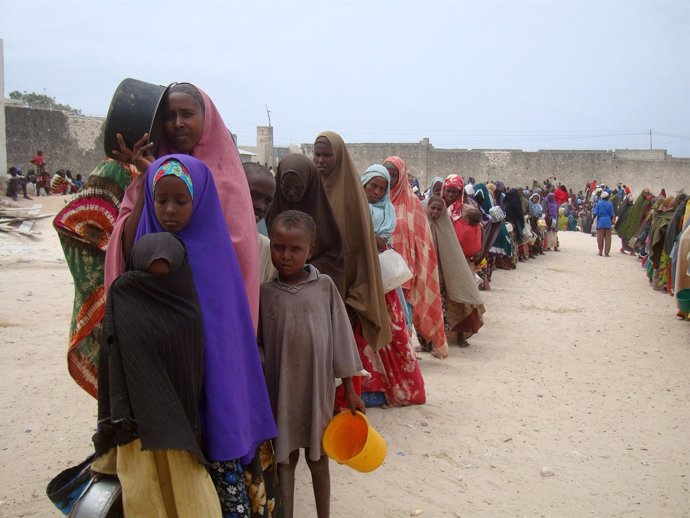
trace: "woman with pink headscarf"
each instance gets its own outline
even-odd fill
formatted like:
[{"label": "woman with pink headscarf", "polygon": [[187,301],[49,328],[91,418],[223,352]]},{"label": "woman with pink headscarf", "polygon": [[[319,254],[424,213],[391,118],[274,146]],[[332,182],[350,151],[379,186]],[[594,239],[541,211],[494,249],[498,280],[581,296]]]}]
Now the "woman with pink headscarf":
[{"label": "woman with pink headscarf", "polygon": [[444,359],[448,354],[448,344],[444,326],[436,253],[425,211],[407,180],[407,169],[403,160],[395,155],[385,159],[383,164],[390,174],[390,200],[395,208],[396,218],[396,227],[392,235],[392,247],[403,256],[413,274],[413,278],[402,286],[406,300],[412,307],[413,324],[425,340],[431,343],[433,356]]},{"label": "woman with pink headscarf", "polygon": [[[177,83],[168,88],[161,103],[162,137],[157,150],[157,156],[173,154],[190,155],[202,161],[210,171],[221,207],[222,213],[242,277],[246,293],[234,293],[235,297],[245,301],[251,314],[253,337],[257,327],[260,274],[258,244],[256,237],[256,225],[250,191],[236,146],[219,112],[211,100],[203,91],[188,83]],[[145,200],[144,174],[133,180],[127,189],[109,241],[105,259],[105,291],[123,273],[142,219]],[[246,492],[242,470],[236,459],[221,455],[210,459],[214,461],[209,471],[219,494],[223,515],[230,515],[230,510],[246,507],[245,498],[237,498],[236,492]],[[151,151],[155,143],[146,143],[149,135],[144,135],[130,152],[119,134],[120,151],[113,150],[113,155],[120,160],[134,164],[141,171],[145,171],[155,158]],[[235,326],[237,322],[227,322],[223,315],[224,306],[220,300],[210,302],[209,320],[225,321],[225,326]],[[249,451],[242,459],[252,474],[258,477],[263,476],[259,453],[252,459],[254,452]],[[223,341],[223,354],[237,355],[240,350],[232,339]],[[239,395],[231,392],[224,395],[229,399],[236,397],[242,403],[251,407],[254,394]],[[225,436],[229,443],[236,441],[236,437]],[[257,417],[252,415],[245,415],[249,421]],[[223,474],[232,475],[232,482]],[[209,249],[208,254],[215,254],[215,250]],[[265,492],[271,492],[270,488],[264,486]]]},{"label": "woman with pink headscarf", "polygon": [[[157,151],[158,157],[173,153],[188,154],[203,161],[211,170],[220,198],[226,222],[245,283],[247,297],[255,328],[258,320],[259,261],[255,219],[249,189],[236,146],[220,114],[211,99],[201,90],[189,83],[177,83],[168,88],[162,102],[162,138]],[[143,186],[141,180],[136,180],[127,188],[106,254],[105,279],[106,290],[117,276],[124,271],[126,258],[131,248],[141,210]],[[113,153],[124,161],[133,162],[142,172],[156,158],[149,152],[155,143],[143,144],[148,139],[146,135],[131,152],[122,146],[120,150]]]}]

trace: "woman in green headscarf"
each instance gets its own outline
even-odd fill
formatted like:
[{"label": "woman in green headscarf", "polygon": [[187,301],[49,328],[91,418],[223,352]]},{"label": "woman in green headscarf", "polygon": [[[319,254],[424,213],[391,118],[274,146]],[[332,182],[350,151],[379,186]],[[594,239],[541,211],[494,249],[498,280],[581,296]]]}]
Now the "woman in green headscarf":
[{"label": "woman in green headscarf", "polygon": [[648,210],[651,205],[653,198],[650,190],[646,187],[640,194],[629,211],[628,210],[623,220],[616,229],[619,236],[623,242],[623,248],[630,246],[629,242],[639,231]]},{"label": "woman in green headscarf", "polygon": [[[496,252],[492,250],[501,232],[507,232],[503,222],[492,222],[490,218],[490,210],[494,205],[494,199],[492,194],[486,184],[482,183],[474,184],[474,200],[481,211],[483,215],[482,248],[482,253],[475,263],[475,272],[483,280],[479,287],[480,290],[490,290],[491,275],[495,267],[495,260]],[[504,241],[510,245],[510,240]]]},{"label": "woman in green headscarf", "polygon": [[668,278],[666,275],[662,280],[661,275],[668,261],[668,256],[664,257],[663,269],[662,266],[662,258],[664,250],[664,243],[668,229],[675,212],[676,202],[675,196],[670,196],[663,200],[662,204],[656,212],[651,225],[650,234],[650,251],[649,260],[653,269],[652,278],[653,288],[658,291],[665,289]]}]

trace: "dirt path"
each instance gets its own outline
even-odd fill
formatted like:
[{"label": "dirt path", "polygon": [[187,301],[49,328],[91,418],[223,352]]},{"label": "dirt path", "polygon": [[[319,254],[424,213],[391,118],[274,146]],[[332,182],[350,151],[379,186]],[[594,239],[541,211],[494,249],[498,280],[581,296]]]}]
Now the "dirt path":
[{"label": "dirt path", "polygon": [[[339,466],[333,469],[334,516],[402,517],[421,509],[427,517],[543,516],[548,517],[616,516],[685,517],[690,509],[687,420],[690,415],[690,323],[674,320],[673,299],[653,291],[646,285],[638,263],[629,256],[597,257],[594,239],[582,233],[562,233],[562,253],[551,253],[520,266],[516,272],[496,272],[492,291],[486,294],[486,324],[469,349],[451,348],[451,358],[443,363],[424,356],[423,369],[428,388],[429,404],[419,407],[370,412],[370,417],[388,440],[389,454],[385,465],[375,474],[359,475]],[[309,493],[303,489],[303,509],[312,504]],[[555,474],[549,478],[540,473],[546,466]]]},{"label": "dirt path", "polygon": [[[333,517],[406,517],[419,510],[422,517],[675,517],[690,516],[688,419],[690,415],[690,322],[675,321],[672,298],[650,290],[636,261],[616,253],[609,259],[596,256],[594,239],[580,233],[561,233],[562,253],[545,255],[510,272],[496,272],[492,291],[486,294],[485,326],[468,349],[452,348],[450,358],[442,362],[423,354],[422,367],[427,385],[428,405],[408,408],[369,411],[369,417],[387,440],[389,451],[385,464],[372,474],[360,474],[332,463]],[[0,239],[0,517],[60,517],[44,495],[45,485],[54,474],[88,456],[95,419],[95,402],[78,389],[66,372],[65,352],[73,287],[58,244],[46,221],[40,224],[44,237],[36,242]],[[296,516],[315,517],[307,467],[300,462]],[[554,476],[544,477],[541,468],[548,468]]]}]

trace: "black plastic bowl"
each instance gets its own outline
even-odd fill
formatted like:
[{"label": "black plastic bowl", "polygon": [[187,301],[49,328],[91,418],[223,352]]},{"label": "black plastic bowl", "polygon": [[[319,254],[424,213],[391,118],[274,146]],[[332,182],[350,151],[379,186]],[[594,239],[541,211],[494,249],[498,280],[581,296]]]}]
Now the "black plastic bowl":
[{"label": "black plastic bowl", "polygon": [[134,145],[145,133],[149,132],[149,140],[157,144],[151,152],[155,153],[159,140],[161,128],[161,115],[159,111],[160,104],[167,87],[153,84],[130,78],[126,78],[119,85],[115,92],[110,105],[105,125],[104,136],[104,149],[107,156],[111,158],[115,158],[111,152],[120,148],[115,134],[120,133],[128,147],[132,149]]}]

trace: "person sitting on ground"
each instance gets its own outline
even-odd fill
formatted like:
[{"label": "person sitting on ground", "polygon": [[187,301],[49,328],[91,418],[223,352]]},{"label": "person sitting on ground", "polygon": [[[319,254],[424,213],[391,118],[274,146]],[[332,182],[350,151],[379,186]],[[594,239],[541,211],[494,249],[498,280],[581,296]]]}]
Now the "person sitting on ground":
[{"label": "person sitting on ground", "polygon": [[11,176],[8,181],[6,195],[13,198],[14,201],[18,201],[18,191],[21,189],[23,193],[23,197],[30,200],[31,199],[27,194],[27,179],[22,175],[22,171],[20,167],[10,167],[7,174]]},{"label": "person sitting on ground", "polygon": [[76,183],[71,171],[66,169],[65,173],[65,177],[67,181],[68,180],[70,184],[70,190],[73,192],[78,192],[79,188],[80,188]]},{"label": "person sitting on ground", "polygon": [[81,189],[84,185],[85,182],[83,181],[82,176],[81,174],[77,174],[75,179],[74,180],[74,184],[78,187],[76,188]]},{"label": "person sitting on ground", "polygon": [[27,173],[26,177],[27,195],[32,196],[38,195],[38,191],[36,183],[36,176],[35,169],[29,169]]},{"label": "person sitting on ground", "polygon": [[50,182],[50,187],[51,193],[65,195],[69,193],[76,193],[78,189],[67,175],[67,172],[62,170],[58,170],[52,178]]},{"label": "person sitting on ground", "polygon": [[46,196],[50,194],[50,189],[51,177],[48,171],[44,171],[37,174],[36,183],[37,192],[38,196]]}]

